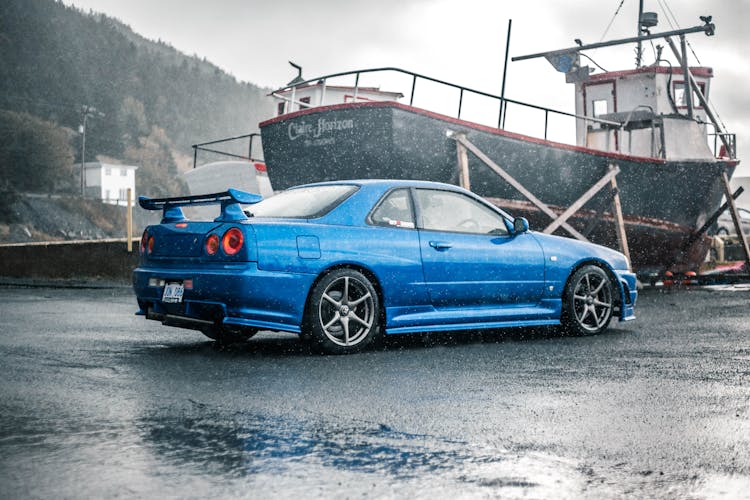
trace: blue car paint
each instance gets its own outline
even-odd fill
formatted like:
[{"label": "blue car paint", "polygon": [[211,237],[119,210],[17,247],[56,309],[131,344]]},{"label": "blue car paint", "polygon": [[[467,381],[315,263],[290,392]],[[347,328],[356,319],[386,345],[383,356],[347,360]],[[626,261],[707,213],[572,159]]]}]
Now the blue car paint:
[{"label": "blue car paint", "polygon": [[[300,333],[308,295],[317,278],[328,270],[346,266],[360,268],[377,283],[384,312],[386,334],[559,324],[565,280],[582,264],[596,263],[609,271],[619,284],[621,321],[633,319],[636,296],[636,279],[623,254],[600,246],[530,231],[500,236],[434,232],[418,229],[383,227],[368,224],[367,217],[373,207],[391,188],[416,187],[459,191],[481,201],[479,197],[455,187],[437,183],[408,181],[349,181],[360,188],[329,213],[317,219],[250,218],[243,220],[231,198],[221,204],[232,216],[228,223],[224,214],[212,222],[166,222],[146,229],[155,239],[154,253],[143,256],[132,278],[142,315],[147,311],[227,324]],[[221,237],[231,226],[242,229],[246,241],[238,255],[207,255],[204,242],[210,233]],[[182,304],[166,304],[161,301],[163,286],[148,286],[151,277],[162,282],[192,280],[192,289],[185,289]],[[441,254],[450,255],[454,247],[467,255],[481,255],[480,262],[451,265],[439,262]],[[449,242],[452,248],[443,252],[429,244],[434,241]],[[508,229],[513,228],[512,217],[493,207],[506,218]],[[506,265],[498,267],[492,249]]]}]

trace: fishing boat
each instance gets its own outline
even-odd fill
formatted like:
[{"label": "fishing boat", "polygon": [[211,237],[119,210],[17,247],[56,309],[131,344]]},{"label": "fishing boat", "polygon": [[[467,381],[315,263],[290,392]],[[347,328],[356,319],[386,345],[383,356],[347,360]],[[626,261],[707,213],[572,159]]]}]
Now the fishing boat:
[{"label": "fishing boat", "polygon": [[[705,257],[711,242],[702,228],[720,205],[725,185],[739,163],[735,153],[735,136],[725,131],[707,104],[713,72],[709,66],[689,67],[684,37],[691,34],[714,35],[715,26],[708,17],[695,27],[653,34],[649,32],[656,24],[656,13],[641,12],[638,36],[517,57],[513,61],[543,56],[574,85],[575,113],[556,111],[396,68],[371,68],[304,79],[301,70],[293,81],[271,94],[278,99],[277,116],[260,123],[265,163],[276,190],[307,182],[362,178],[423,179],[464,185],[512,214],[527,217],[533,228],[570,236],[628,251],[633,268],[640,274],[696,270]],[[658,38],[665,39],[677,62],[670,63],[660,52],[654,63],[624,70],[597,73],[581,63],[581,54],[595,48],[648,41]],[[544,117],[543,133],[537,136],[508,130],[504,125],[509,109]],[[550,119],[566,119],[575,130],[575,144],[548,139]],[[420,93],[437,89],[453,92],[452,111],[446,111],[446,98],[434,109],[422,103]],[[392,82],[405,82],[404,90],[384,90],[367,82],[378,80]],[[469,117],[470,110],[497,110],[488,121]]]}]

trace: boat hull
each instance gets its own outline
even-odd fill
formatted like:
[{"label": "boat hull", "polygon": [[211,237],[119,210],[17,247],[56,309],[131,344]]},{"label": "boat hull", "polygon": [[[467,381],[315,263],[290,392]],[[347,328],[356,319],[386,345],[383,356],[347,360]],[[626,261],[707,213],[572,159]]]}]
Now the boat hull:
[{"label": "boat hull", "polygon": [[[265,160],[274,186],[282,189],[302,183],[363,178],[423,179],[457,184],[459,179],[456,143],[448,133],[459,132],[539,199],[561,211],[573,203],[608,172],[610,165],[616,164],[620,169],[617,180],[633,267],[640,272],[659,272],[667,269],[686,270],[698,268],[708,249],[706,238],[700,239],[690,248],[683,248],[684,243],[719,205],[723,192],[721,173],[726,170],[731,176],[737,161],[671,161],[609,153],[532,138],[451,118],[393,102],[372,102],[313,108],[260,123]],[[542,230],[552,221],[476,157],[469,153],[470,190],[493,201],[514,215],[526,216],[534,229]],[[590,241],[617,248],[609,191],[604,189],[587,203],[569,222],[579,230],[587,230]],[[567,235],[562,228],[555,233]]]}]

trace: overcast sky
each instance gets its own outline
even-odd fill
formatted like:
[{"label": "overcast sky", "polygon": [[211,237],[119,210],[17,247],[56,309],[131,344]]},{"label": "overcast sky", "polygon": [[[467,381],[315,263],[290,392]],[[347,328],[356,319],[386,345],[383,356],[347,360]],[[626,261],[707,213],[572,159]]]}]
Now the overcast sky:
[{"label": "overcast sky", "polygon": [[[621,0],[384,0],[64,0],[83,9],[101,12],[119,19],[146,38],[165,41],[186,54],[202,56],[241,80],[272,88],[284,86],[296,73],[287,63],[289,59],[303,66],[306,78],[337,72],[381,66],[394,66],[499,95],[508,20],[513,19],[510,55],[514,56],[573,46],[575,37],[587,44],[607,39],[635,36],[638,0],[626,0],[607,31]],[[654,31],[673,30],[663,6],[669,6],[680,28],[702,24],[698,16],[711,14],[716,25],[716,36],[692,35],[688,38],[699,60],[692,56],[690,62],[715,68],[710,98],[730,132],[738,133],[740,159],[750,148],[750,98],[747,90],[750,66],[747,22],[750,18],[750,0],[645,0],[645,10],[658,12],[660,24]],[[573,112],[573,87],[543,59],[508,63],[506,97]],[[609,71],[634,67],[633,45],[618,49],[601,49],[587,53]],[[654,60],[650,46],[646,54],[646,64]],[[742,171],[750,175],[750,160]]]}]

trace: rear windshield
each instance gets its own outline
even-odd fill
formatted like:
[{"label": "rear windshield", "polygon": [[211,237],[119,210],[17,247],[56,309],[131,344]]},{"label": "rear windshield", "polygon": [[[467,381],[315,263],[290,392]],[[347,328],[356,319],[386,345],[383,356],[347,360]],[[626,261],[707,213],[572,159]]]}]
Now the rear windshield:
[{"label": "rear windshield", "polygon": [[322,186],[316,186],[297,188],[282,192],[251,206],[247,207],[254,217],[300,218],[315,218],[323,216],[342,202],[359,188],[354,185],[326,185]]}]

